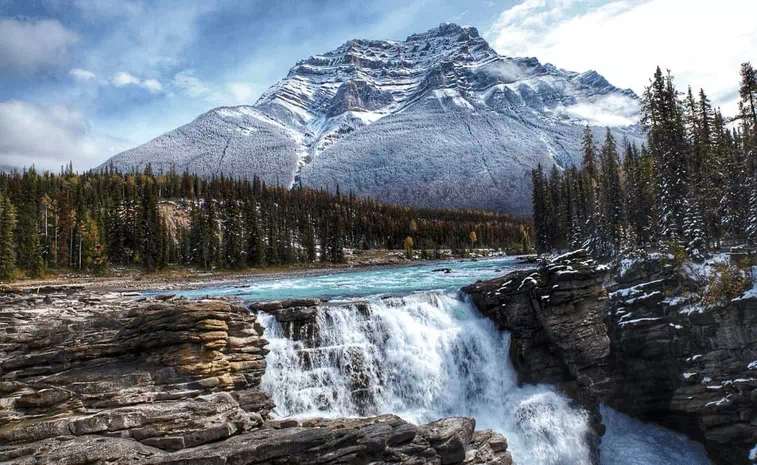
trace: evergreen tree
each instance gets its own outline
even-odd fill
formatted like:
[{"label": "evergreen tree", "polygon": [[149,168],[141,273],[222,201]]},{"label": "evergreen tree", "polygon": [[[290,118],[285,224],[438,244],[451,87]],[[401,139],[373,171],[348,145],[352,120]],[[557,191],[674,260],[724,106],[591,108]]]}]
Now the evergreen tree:
[{"label": "evergreen tree", "polygon": [[603,217],[604,225],[601,229],[606,235],[603,240],[609,248],[609,253],[619,253],[624,229],[624,197],[620,174],[619,159],[616,142],[609,128],[607,128],[605,142],[601,150],[602,170],[601,174]]},{"label": "evergreen tree", "polygon": [[661,239],[671,245],[676,245],[682,235],[685,208],[684,201],[686,197],[687,156],[688,148],[686,141],[681,106],[671,75],[664,76],[658,66],[651,84],[645,91],[642,100],[642,124],[648,133],[648,148],[655,161],[655,166],[659,180],[656,203],[659,210],[658,216]]},{"label": "evergreen tree", "polygon": [[215,203],[213,198],[209,197],[205,199],[203,211],[205,224],[204,231],[204,235],[203,263],[205,268],[211,268],[221,263],[221,256],[222,252],[220,242],[220,235]]},{"label": "evergreen tree", "polygon": [[258,218],[257,204],[254,198],[247,200],[245,207],[246,248],[246,258],[248,266],[256,267],[264,265],[264,251],[265,247],[261,230]]},{"label": "evergreen tree", "polygon": [[541,163],[537,168],[532,171],[532,179],[533,193],[532,197],[533,205],[533,214],[536,240],[535,245],[538,253],[544,253],[550,250],[551,246],[548,229],[547,217],[549,213],[547,209],[547,204],[546,183]]},{"label": "evergreen tree", "polygon": [[244,244],[244,236],[238,203],[235,199],[230,199],[225,201],[225,209],[223,221],[223,240],[224,262],[227,267],[234,269],[240,269],[244,264],[244,258],[243,254]]},{"label": "evergreen tree", "polygon": [[16,257],[15,242],[14,238],[16,225],[16,218],[15,209],[8,199],[0,196],[0,280],[8,281],[13,278],[16,268]]},{"label": "evergreen tree", "polygon": [[597,150],[594,143],[592,131],[588,123],[584,129],[583,142],[583,149],[582,168],[594,182],[596,185],[599,175],[599,170],[597,166]]}]

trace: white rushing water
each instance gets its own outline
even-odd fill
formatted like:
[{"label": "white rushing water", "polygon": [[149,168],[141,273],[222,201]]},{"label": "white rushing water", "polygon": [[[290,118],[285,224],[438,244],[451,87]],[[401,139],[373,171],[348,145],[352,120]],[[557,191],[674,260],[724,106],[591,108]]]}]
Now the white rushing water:
[{"label": "white rushing water", "polygon": [[[509,335],[501,333],[469,303],[452,291],[433,291],[382,299],[376,297],[330,304],[319,311],[317,321],[320,331],[313,346],[292,340],[273,317],[260,315],[271,350],[262,386],[272,394],[277,406],[274,414],[283,417],[351,417],[393,413],[415,423],[423,423],[449,416],[470,416],[476,419],[478,429],[491,428],[507,436],[516,463],[520,465],[581,465],[589,463],[589,449],[585,440],[589,429],[586,414],[548,385],[519,387],[508,353]],[[663,428],[643,424],[607,409],[608,431],[602,446],[603,464],[610,465],[702,465],[709,464],[701,446]]]}]

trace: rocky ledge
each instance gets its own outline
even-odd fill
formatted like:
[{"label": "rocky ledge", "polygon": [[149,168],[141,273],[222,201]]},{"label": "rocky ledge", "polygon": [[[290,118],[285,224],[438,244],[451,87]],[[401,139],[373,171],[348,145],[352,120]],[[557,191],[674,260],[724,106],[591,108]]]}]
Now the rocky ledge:
[{"label": "rocky ledge", "polygon": [[715,464],[732,465],[755,463],[750,452],[757,442],[757,298],[754,294],[707,305],[700,304],[701,285],[669,258],[658,254],[620,262],[613,269],[589,259],[582,250],[556,258],[528,271],[517,271],[490,281],[480,282],[463,289],[483,313],[503,329],[511,332],[511,358],[523,382],[547,382],[555,384],[596,414],[593,420],[601,421],[597,409],[598,402],[603,402],[625,413],[678,430],[703,443]]},{"label": "rocky ledge", "polygon": [[689,267],[699,268],[705,273],[708,263],[677,268],[669,258],[657,254],[626,261],[617,271],[609,288],[611,292],[607,318],[608,331],[612,342],[611,359],[613,383],[606,400],[609,405],[646,420],[654,421],[683,432],[703,443],[714,461],[719,464],[738,465],[752,463],[750,452],[757,442],[757,296],[721,300],[706,305],[701,303],[702,288]]},{"label": "rocky ledge", "polygon": [[417,427],[392,415],[348,420],[272,420],[269,415],[275,404],[259,384],[265,370],[266,340],[255,316],[240,306],[222,300],[185,301],[168,296],[137,301],[120,294],[91,294],[77,288],[47,288],[43,294],[19,293],[17,289],[0,288],[0,463],[31,464],[99,465],[103,464],[182,465],[309,463],[512,464],[505,438],[488,430],[476,432],[474,419],[450,418]]},{"label": "rocky ledge", "polygon": [[608,297],[601,284],[609,274],[609,267],[599,265],[582,250],[562,256],[551,262],[545,262],[532,269],[515,271],[503,277],[476,283],[461,290],[469,296],[480,311],[496,323],[500,330],[511,332],[510,357],[523,383],[550,383],[558,386],[567,394],[585,406],[591,415],[596,437],[590,439],[593,446],[595,464],[599,461],[598,437],[604,432],[599,411],[599,402],[606,392],[610,382],[608,367],[610,343],[604,320]]}]

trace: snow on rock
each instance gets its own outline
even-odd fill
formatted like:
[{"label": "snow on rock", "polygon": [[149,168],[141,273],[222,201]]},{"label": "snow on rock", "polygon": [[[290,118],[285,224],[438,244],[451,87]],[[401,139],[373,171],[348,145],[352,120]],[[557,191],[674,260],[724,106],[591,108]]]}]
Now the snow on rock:
[{"label": "snow on rock", "polygon": [[[636,107],[639,98],[631,91],[618,89],[597,74],[566,71],[532,58],[503,57],[496,53],[474,28],[444,24],[425,33],[412,35],[404,41],[351,40],[332,51],[301,60],[252,106],[213,109],[184,126],[116,156],[104,164],[125,170],[140,169],[150,162],[155,170],[184,169],[206,176],[220,174],[251,177],[256,174],[269,184],[291,185],[299,179],[304,186],[350,191],[384,201],[427,207],[483,208],[530,214],[530,170],[539,163],[548,168],[555,163],[564,167],[580,164],[581,138],[585,118],[571,108],[591,108],[609,97],[624,102],[624,107]],[[636,126],[612,128],[617,139],[642,140],[642,131]],[[597,138],[604,137],[604,128],[594,128]]]}]

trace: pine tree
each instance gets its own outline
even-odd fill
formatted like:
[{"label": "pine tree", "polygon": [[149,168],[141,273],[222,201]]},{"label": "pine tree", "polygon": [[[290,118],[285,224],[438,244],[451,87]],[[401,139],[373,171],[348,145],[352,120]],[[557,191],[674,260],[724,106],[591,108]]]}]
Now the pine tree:
[{"label": "pine tree", "polygon": [[583,149],[582,168],[594,182],[596,185],[599,175],[599,170],[597,166],[597,149],[594,143],[592,131],[588,123],[584,129],[583,142]]},{"label": "pine tree", "polygon": [[535,245],[538,253],[544,253],[550,251],[550,242],[547,221],[548,212],[547,207],[545,179],[542,167],[540,163],[537,168],[532,171],[532,179],[533,193],[532,197],[533,205],[533,214],[536,240]]},{"label": "pine tree", "polygon": [[205,268],[211,268],[221,263],[221,258],[222,252],[220,242],[220,235],[215,203],[214,199],[209,195],[205,200],[203,209],[205,218],[204,237],[203,262]]},{"label": "pine tree", "polygon": [[242,267],[244,263],[243,248],[244,250],[244,237],[238,203],[235,199],[228,199],[225,203],[225,207],[222,232],[223,236],[223,242],[224,262],[227,267],[234,269],[238,269]]},{"label": "pine tree", "polygon": [[13,278],[16,268],[16,253],[14,239],[16,224],[16,218],[15,209],[8,199],[0,196],[0,280],[8,281]]},{"label": "pine tree", "polygon": [[257,267],[263,265],[264,261],[264,251],[265,247],[261,230],[258,218],[257,204],[254,198],[247,200],[245,207],[246,248],[246,258],[248,266]]},{"label": "pine tree", "polygon": [[[152,181],[147,181],[142,187],[142,195],[139,213],[140,219],[138,227],[139,249],[139,256],[143,268],[148,271],[153,271],[157,268],[157,264],[159,260],[160,234],[160,223],[156,190]],[[145,170],[146,175],[152,171],[148,163],[148,167]]]},{"label": "pine tree", "polygon": [[305,253],[305,261],[309,263],[315,262],[317,258],[316,242],[315,237],[315,230],[312,224],[312,218],[307,214],[303,226],[303,245]]},{"label": "pine tree", "polygon": [[202,267],[207,268],[211,265],[208,262],[206,224],[206,220],[202,211],[195,202],[192,202],[192,208],[190,214],[190,230],[189,234],[190,252],[189,262]]},{"label": "pine tree", "polygon": [[659,210],[658,216],[661,239],[671,246],[676,246],[682,235],[686,193],[687,157],[688,148],[686,141],[681,106],[671,75],[664,76],[658,66],[651,84],[645,91],[642,100],[642,125],[648,132],[649,151],[655,161],[655,166],[659,179],[656,204]]},{"label": "pine tree", "polygon": [[603,219],[605,223],[602,229],[606,235],[603,241],[609,246],[609,253],[619,253],[624,229],[624,198],[620,175],[619,160],[616,142],[609,128],[607,128],[605,142],[601,150],[602,170],[601,180],[602,188]]},{"label": "pine tree", "polygon": [[548,225],[550,250],[560,250],[566,247],[565,240],[565,226],[562,211],[562,177],[557,165],[553,165],[551,170],[549,182],[549,193],[548,198],[550,203],[548,212],[550,211]]},{"label": "pine tree", "polygon": [[746,162],[747,184],[747,192],[749,192],[748,209],[746,220],[746,237],[749,244],[757,246],[757,71],[748,63],[743,63],[741,69],[740,101],[739,105],[742,133],[742,141],[744,148]]}]

